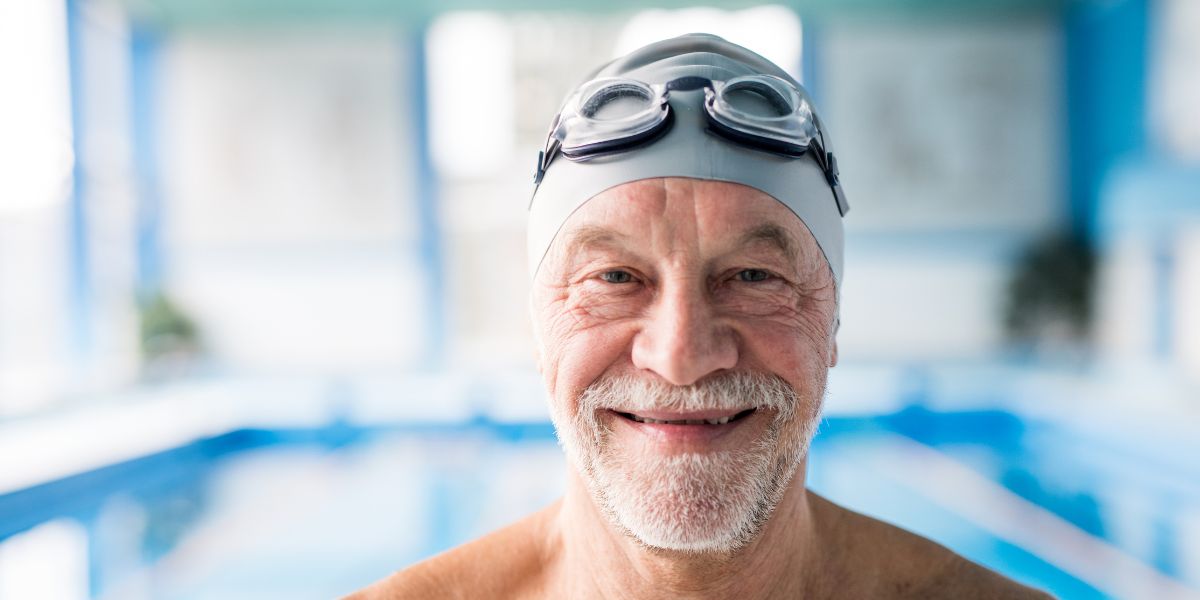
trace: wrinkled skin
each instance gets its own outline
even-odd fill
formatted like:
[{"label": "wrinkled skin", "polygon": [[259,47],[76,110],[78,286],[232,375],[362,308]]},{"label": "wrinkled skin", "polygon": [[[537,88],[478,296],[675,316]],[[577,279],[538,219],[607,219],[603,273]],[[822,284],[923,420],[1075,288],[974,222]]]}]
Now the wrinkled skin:
[{"label": "wrinkled skin", "polygon": [[[622,184],[587,201],[563,226],[537,274],[531,296],[531,310],[537,341],[536,363],[545,380],[557,426],[576,415],[583,390],[607,377],[626,376],[654,379],[673,386],[692,386],[731,371],[776,375],[793,388],[804,407],[784,426],[784,439],[798,439],[818,412],[828,368],[837,364],[835,288],[829,268],[809,231],[786,207],[758,190],[732,183],[676,178],[662,178]],[[444,597],[599,598],[1037,598],[1046,597],[965,560],[933,542],[837,506],[804,488],[805,456],[800,456],[779,502],[749,544],[725,552],[683,552],[645,546],[618,527],[598,505],[585,477],[573,463],[564,498],[511,526],[409,568],[361,592],[356,598]],[[750,420],[717,442],[661,442],[635,435],[610,412],[597,417],[612,432],[608,442],[635,456],[710,451],[710,443],[732,452],[762,436],[768,419]]]},{"label": "wrinkled skin", "polygon": [[[736,184],[688,179],[656,179],[621,186],[596,197],[569,218],[538,274],[531,303],[539,341],[539,366],[549,385],[556,428],[573,464],[597,504],[616,527],[646,545],[664,549],[730,552],[754,537],[796,471],[818,418],[827,368],[836,361],[832,332],[835,293],[832,276],[812,236],[784,205],[755,190]],[[631,410],[579,405],[580,391],[602,379],[623,377],[647,380],[670,389],[717,386],[721,377],[746,373],[775,376],[798,395],[787,406],[764,409],[732,426],[721,439],[701,442],[654,437],[618,414]]]},{"label": "wrinkled skin", "polygon": [[[674,385],[689,385],[721,370],[753,370],[778,374],[798,390],[810,390],[836,362],[836,344],[832,335],[835,295],[832,275],[810,232],[785,206],[760,192],[738,184],[677,178],[638,181],[611,189],[583,205],[565,224],[536,277],[531,305],[539,344],[537,361],[554,402],[568,402],[603,374],[637,374],[658,377]],[[763,225],[780,228],[793,247],[790,254],[763,236],[745,242],[743,238]],[[613,232],[606,240],[598,230]]]}]

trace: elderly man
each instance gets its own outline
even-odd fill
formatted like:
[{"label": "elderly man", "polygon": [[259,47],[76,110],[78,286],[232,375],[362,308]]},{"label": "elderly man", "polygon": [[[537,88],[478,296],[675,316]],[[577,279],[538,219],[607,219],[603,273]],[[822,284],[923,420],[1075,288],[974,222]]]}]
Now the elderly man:
[{"label": "elderly man", "polygon": [[551,398],[552,416],[571,468],[567,492],[559,502],[507,528],[407,569],[359,593],[359,598],[674,598],[1019,598],[1044,596],[977,565],[926,539],[835,505],[805,489],[806,454],[818,423],[828,369],[837,363],[838,300],[842,269],[842,217],[847,209],[829,139],[802,88],[782,70],[754,53],[713,36],[695,34],[653,44],[607,65],[566,100],[539,159],[529,229],[530,264],[534,277],[531,307],[538,345],[537,361]]}]

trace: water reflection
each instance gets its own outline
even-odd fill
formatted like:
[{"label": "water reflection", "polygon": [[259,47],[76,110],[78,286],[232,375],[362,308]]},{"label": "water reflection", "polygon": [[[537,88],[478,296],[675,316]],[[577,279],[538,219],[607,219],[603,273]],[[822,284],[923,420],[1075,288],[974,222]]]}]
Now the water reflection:
[{"label": "water reflection", "polygon": [[[480,417],[462,423],[380,428],[357,427],[341,420],[321,429],[243,430],[41,487],[44,510],[77,519],[87,531],[91,594],[96,597],[169,598],[336,596],[373,581],[396,569],[490,531],[554,500],[564,487],[565,462],[548,423],[501,423]],[[813,446],[809,485],[844,505],[909,527],[1008,575],[1072,598],[1112,594],[1105,586],[1134,584],[1088,580],[1088,570],[1057,563],[1055,544],[1022,545],[1021,525],[1003,520],[1032,509],[1088,544],[1103,544],[1156,569],[1158,576],[1196,584],[1194,566],[1188,567],[1198,543],[1179,534],[1183,520],[1196,517],[1199,494],[1184,495],[1149,485],[1123,486],[1121,464],[1105,461],[1094,448],[1037,422],[1023,421],[1001,410],[941,412],[922,407],[910,407],[882,417],[827,417]],[[1146,573],[1128,564],[1124,568],[1137,583]],[[970,507],[972,494],[981,489],[982,506]],[[37,489],[17,493],[35,502]]]}]

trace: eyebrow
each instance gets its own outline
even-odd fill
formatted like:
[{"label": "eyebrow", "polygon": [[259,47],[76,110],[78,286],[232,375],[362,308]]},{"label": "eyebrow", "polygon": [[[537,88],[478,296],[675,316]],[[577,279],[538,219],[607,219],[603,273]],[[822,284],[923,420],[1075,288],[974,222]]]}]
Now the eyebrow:
[{"label": "eyebrow", "polygon": [[788,257],[794,260],[799,256],[799,245],[790,232],[778,225],[769,223],[760,225],[750,230],[742,236],[741,245],[748,245],[758,242],[765,242],[774,246]]},{"label": "eyebrow", "polygon": [[565,239],[563,256],[569,259],[582,250],[592,246],[624,246],[627,236],[610,229],[597,226],[583,226],[569,233]]}]

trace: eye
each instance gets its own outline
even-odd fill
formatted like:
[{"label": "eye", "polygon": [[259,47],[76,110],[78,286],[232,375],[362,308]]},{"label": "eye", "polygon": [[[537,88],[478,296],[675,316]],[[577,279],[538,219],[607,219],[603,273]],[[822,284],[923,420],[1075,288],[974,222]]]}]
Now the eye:
[{"label": "eye", "polygon": [[632,275],[626,271],[615,270],[613,271],[607,271],[600,274],[600,279],[607,283],[616,284],[622,284],[632,282]]},{"label": "eye", "polygon": [[744,269],[746,270],[739,271],[736,276],[739,281],[746,282],[760,282],[770,278],[771,274],[766,271],[758,269]]}]

